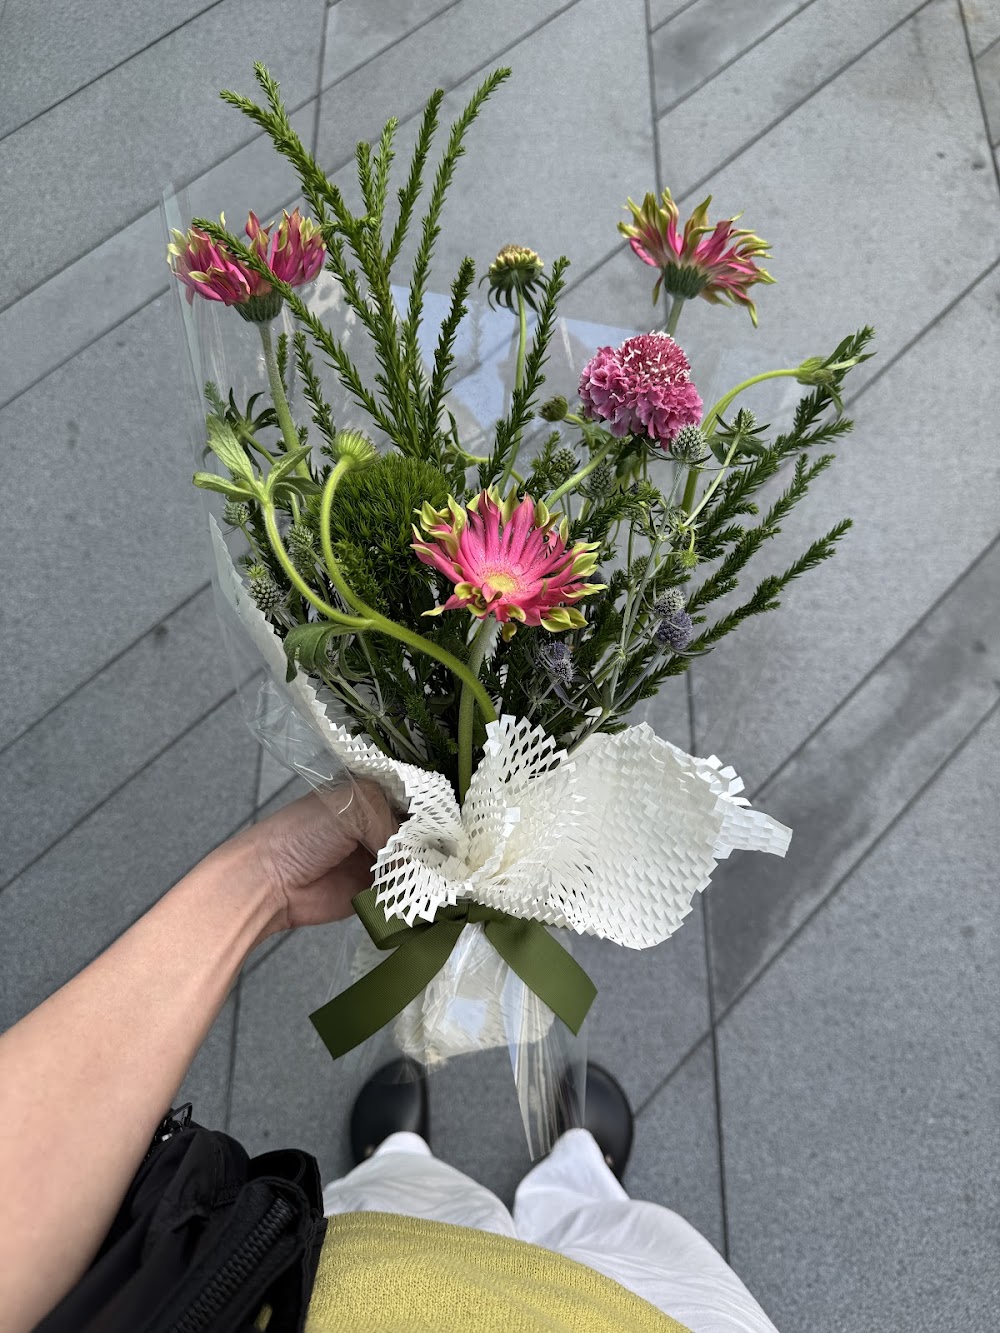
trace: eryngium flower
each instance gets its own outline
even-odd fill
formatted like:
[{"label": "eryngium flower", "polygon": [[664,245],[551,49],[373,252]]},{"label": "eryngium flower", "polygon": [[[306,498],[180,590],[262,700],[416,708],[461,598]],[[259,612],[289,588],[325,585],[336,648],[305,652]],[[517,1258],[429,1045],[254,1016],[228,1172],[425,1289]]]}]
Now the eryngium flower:
[{"label": "eryngium flower", "polygon": [[565,685],[571,682],[574,674],[571,646],[561,640],[555,639],[544,644],[538,653],[538,661],[544,671],[556,684]]},{"label": "eryngium flower", "polygon": [[702,416],[702,401],[690,378],[690,365],[682,349],[667,334],[654,332],[629,338],[619,348],[601,347],[582,371],[579,388],[586,416],[604,421],[612,434],[645,436],[663,445],[669,445],[684,425],[698,425]]},{"label": "eryngium flower", "polygon": [[485,277],[489,284],[491,305],[494,299],[513,311],[516,307],[516,297],[519,292],[527,305],[534,309],[534,289],[544,267],[544,263],[538,254],[529,248],[512,244],[503,247],[490,266]]},{"label": "eryngium flower", "polygon": [[633,223],[618,223],[619,231],[627,238],[634,253],[644,262],[661,270],[653,292],[653,302],[658,299],[661,283],[671,296],[687,299],[699,296],[713,303],[730,302],[746,306],[756,327],[757,321],[756,307],[747,290],[756,283],[771,283],[775,280],[756,261],[770,257],[770,244],[748,230],[735,228],[739,215],[711,224],[707,219],[711,195],[698,205],[680,233],[677,226],[680,215],[669,189],[664,189],[661,207],[652,193],[647,193],[640,207],[629,198],[627,206],[632,213]]},{"label": "eryngium flower", "polygon": [[413,526],[413,547],[419,558],[455,584],[454,592],[443,605],[423,614],[436,615],[444,611],[465,608],[480,620],[492,614],[504,627],[507,637],[515,631],[517,622],[558,632],[581,627],[587,621],[572,604],[605,586],[583,581],[596,568],[596,543],[567,545],[569,520],[550,513],[544,504],[512,493],[503,501],[493,489],[479,493],[464,509],[451,496],[445,509],[437,510],[425,503],[420,513],[420,527]]},{"label": "eryngium flower", "polygon": [[[188,303],[192,302],[195,294],[236,308],[243,317],[253,321],[270,320],[281,310],[281,298],[268,281],[222,244],[214,241],[201,229],[193,227],[185,234],[173,230],[168,250],[168,262],[175,276],[185,285]],[[277,277],[293,286],[302,285],[316,276],[323,264],[325,248],[316,225],[308,219],[301,219],[297,209],[290,215],[285,212],[279,226],[262,227],[253,211],[249,215],[246,230],[251,249],[267,263]]]},{"label": "eryngium flower", "polygon": [[685,596],[678,588],[669,589],[658,595],[653,604],[653,611],[658,617],[669,618],[685,608]]},{"label": "eryngium flower", "polygon": [[662,620],[656,629],[654,637],[661,644],[670,648],[673,652],[678,653],[686,649],[694,636],[694,629],[691,617],[685,610],[678,610]]}]

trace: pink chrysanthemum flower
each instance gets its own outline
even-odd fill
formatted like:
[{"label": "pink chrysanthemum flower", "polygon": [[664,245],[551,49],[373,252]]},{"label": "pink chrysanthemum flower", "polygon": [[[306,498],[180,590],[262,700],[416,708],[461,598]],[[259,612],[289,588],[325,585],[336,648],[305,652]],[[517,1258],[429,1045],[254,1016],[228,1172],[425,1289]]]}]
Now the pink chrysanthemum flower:
[{"label": "pink chrysanthemum flower", "polygon": [[[192,226],[186,235],[174,230],[168,249],[168,261],[176,277],[184,284],[189,305],[196,293],[206,299],[236,307],[239,313],[251,320],[271,319],[280,311],[281,299],[269,282],[221,244],[214,241],[201,229]],[[251,247],[268,265],[277,277],[293,286],[299,286],[313,279],[323,265],[325,247],[316,224],[300,216],[296,208],[291,215],[285,212],[280,223],[263,227],[253,212],[249,214],[246,231]]]},{"label": "pink chrysanthemum flower", "polygon": [[310,282],[320,272],[325,256],[325,247],[318,226],[308,218],[302,218],[297,207],[290,216],[284,209],[281,222],[274,231],[275,223],[263,228],[254,213],[250,212],[246,230],[253,245],[278,279],[294,287]]},{"label": "pink chrysanthemum flower", "polygon": [[616,349],[601,347],[583,369],[579,389],[586,416],[603,421],[614,436],[644,435],[666,447],[684,426],[699,424],[702,416],[702,401],[690,378],[690,365],[683,351],[673,339],[664,333],[655,332],[629,338]]},{"label": "pink chrysanthemum flower", "polygon": [[567,546],[568,522],[528,496],[519,501],[514,491],[503,501],[493,489],[479,493],[464,509],[450,496],[447,508],[439,511],[426,503],[420,512],[420,526],[413,528],[413,548],[421,561],[440,572],[455,585],[454,592],[443,605],[424,614],[437,615],[448,610],[467,609],[480,620],[492,614],[504,627],[505,638],[516,632],[516,622],[558,632],[581,627],[587,621],[571,604],[605,586],[582,581],[596,568],[596,543]]},{"label": "pink chrysanthemum flower", "polygon": [[747,290],[756,283],[774,283],[773,277],[755,261],[769,258],[770,244],[748,231],[734,226],[740,215],[711,224],[706,219],[712,196],[707,197],[694,211],[680,232],[677,225],[680,215],[669,189],[664,189],[661,207],[652,193],[646,193],[641,207],[627,200],[634,222],[618,224],[620,232],[627,237],[634,253],[644,262],[661,270],[652,295],[655,304],[662,284],[670,295],[688,300],[698,295],[711,303],[732,302],[747,307],[755,327],[757,323],[756,305]]}]

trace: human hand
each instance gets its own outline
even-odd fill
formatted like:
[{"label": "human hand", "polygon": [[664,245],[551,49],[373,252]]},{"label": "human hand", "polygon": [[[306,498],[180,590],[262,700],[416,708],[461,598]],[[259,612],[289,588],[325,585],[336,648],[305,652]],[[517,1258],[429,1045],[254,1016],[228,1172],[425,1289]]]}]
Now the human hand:
[{"label": "human hand", "polygon": [[359,781],[319,796],[313,793],[294,802],[224,844],[217,854],[237,857],[244,872],[249,871],[268,901],[269,924],[264,936],[300,926],[321,924],[351,916],[353,897],[370,885],[374,856],[398,827],[380,787]]}]

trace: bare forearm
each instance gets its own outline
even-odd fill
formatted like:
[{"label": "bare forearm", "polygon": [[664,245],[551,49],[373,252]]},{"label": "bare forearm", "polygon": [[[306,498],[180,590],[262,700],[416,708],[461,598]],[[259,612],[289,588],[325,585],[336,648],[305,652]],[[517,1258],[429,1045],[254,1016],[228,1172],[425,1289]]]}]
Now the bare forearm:
[{"label": "bare forearm", "polygon": [[244,859],[224,848],[189,875],[91,965],[0,1038],[0,1271],[5,1300],[0,1316],[2,1333],[31,1327],[80,1276],[103,1239],[155,1129],[175,1095],[196,1052],[217,1015],[246,955],[273,927],[273,904]]}]

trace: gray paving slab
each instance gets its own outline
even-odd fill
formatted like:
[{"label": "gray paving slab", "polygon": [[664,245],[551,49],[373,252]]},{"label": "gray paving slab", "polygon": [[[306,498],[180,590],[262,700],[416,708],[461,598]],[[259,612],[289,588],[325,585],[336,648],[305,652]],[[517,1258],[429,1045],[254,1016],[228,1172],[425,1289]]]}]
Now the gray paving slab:
[{"label": "gray paving slab", "polygon": [[[226,0],[0,142],[0,170],[5,182],[2,221],[0,307],[7,305],[147,211],[166,182],[195,176],[254,137],[243,117],[218,99],[219,88],[232,87],[251,94],[255,89],[251,65],[265,53],[291,107],[299,106],[316,94],[318,54],[325,12],[322,0],[286,0],[278,23],[267,0]],[[39,181],[45,180],[46,227],[36,226]]]},{"label": "gray paving slab", "polygon": [[230,996],[198,1052],[174,1100],[175,1107],[191,1101],[193,1118],[200,1124],[213,1129],[225,1130],[228,1084],[232,1045],[234,1040],[236,1007],[234,997]]},{"label": "gray paving slab", "polygon": [[[6,351],[0,370],[0,407],[165,290],[169,281],[165,258],[164,225],[154,191],[142,203],[148,210],[0,313],[0,342]],[[251,207],[264,219],[296,196],[299,183],[285,161],[262,134],[187,184],[185,193],[191,216],[217,216],[221,211],[239,229]],[[290,117],[295,130],[308,139],[314,122],[314,101]],[[168,185],[168,177],[162,177],[156,187]]]},{"label": "gray paving slab", "polygon": [[325,1180],[343,1173],[349,1164],[347,1121],[352,1100],[367,1073],[354,1062],[333,1062],[309,1022],[308,1015],[328,999],[343,926],[335,925],[295,931],[243,976],[229,1130],[253,1153],[292,1145],[316,1154]]},{"label": "gray paving slab", "polygon": [[995,606],[1000,589],[1000,545],[995,544],[935,610],[912,632],[762,790],[754,800],[795,830],[786,859],[743,857],[720,869],[707,901],[716,1005],[725,1008],[882,834],[1000,698],[1000,620],[983,609]]},{"label": "gray paving slab", "polygon": [[211,0],[144,0],[124,6],[105,0],[83,4],[78,0],[56,0],[45,7],[44,20],[27,0],[7,0],[0,21],[0,137],[5,135],[70,94],[207,8]]},{"label": "gray paving slab", "polygon": [[995,812],[1000,793],[1000,717],[995,713],[832,901],[824,908],[720,1026],[720,1058],[727,1195],[733,1262],[781,1330],[921,1329],[930,1332],[992,1327],[998,1302],[996,1112],[1000,1075],[996,1054],[998,938],[995,904]]},{"label": "gray paving slab", "polygon": [[1000,3],[996,0],[960,0],[970,38],[970,42],[974,55],[979,55],[989,46],[1000,38]]},{"label": "gray paving slab", "polygon": [[209,590],[204,590],[170,616],[3,752],[0,766],[0,883],[6,883],[47,847],[234,688]]},{"label": "gray paving slab", "polygon": [[703,915],[700,900],[675,935],[657,947],[637,952],[586,936],[572,941],[573,952],[598,987],[598,994],[586,1023],[590,1056],[616,1073],[634,1106],[639,1106],[707,1031],[709,1022]]},{"label": "gray paving slab", "polygon": [[[919,7],[921,0],[882,0],[876,5],[857,0],[814,0],[809,6],[663,118],[659,125],[662,178],[678,198],[697,189],[706,194],[715,184],[705,184],[719,167],[800,104],[822,84]],[[857,105],[859,117],[867,117],[867,100],[861,98]],[[840,113],[845,120],[851,113],[847,102]],[[786,172],[795,159],[789,157],[784,168]],[[761,234],[770,235],[761,222]]]},{"label": "gray paving slab", "polygon": [[[837,461],[754,563],[748,582],[787,565],[816,536],[846,514],[856,522],[833,559],[789,587],[780,609],[744,625],[697,664],[695,691],[698,749],[727,757],[754,791],[986,548],[997,532],[997,459],[979,428],[991,402],[983,350],[996,345],[1000,315],[1000,275],[995,270],[861,397],[856,407],[857,431],[842,443]],[[965,442],[960,454],[944,457],[938,424],[939,384],[949,383],[949,431]]]},{"label": "gray paving slab", "polygon": [[[767,264],[778,284],[759,291],[760,327],[755,334],[745,315],[695,301],[683,312],[679,339],[695,353],[721,339],[740,348],[748,374],[773,366],[797,366],[804,356],[830,352],[845,334],[869,322],[877,327],[881,362],[898,352],[961,293],[1000,253],[1000,214],[978,98],[961,21],[952,0],[934,0],[708,181],[719,218],[745,209],[745,223],[772,242],[775,259]],[[903,256],[925,250],[923,223],[912,200],[932,196],[941,202],[940,224],[955,236],[948,255],[928,253],[917,285]],[[795,384],[786,380],[786,392],[761,395],[761,409],[773,413],[796,396]],[[843,189],[844,181],[877,181],[877,214],[868,188]],[[859,367],[852,390],[878,371],[876,362]],[[780,31],[789,32],[814,12],[812,6]],[[665,160],[664,181],[672,180]]]},{"label": "gray paving slab", "polygon": [[190,480],[193,464],[183,350],[172,293],[151,304],[0,412],[0,440],[6,461],[5,577],[9,604],[19,607],[19,618],[4,616],[0,633],[6,676],[0,711],[0,740],[12,739],[118,651],[154,625],[204,583],[210,557],[204,513]]},{"label": "gray paving slab", "polygon": [[379,56],[395,43],[422,25],[431,21],[464,0],[383,0],[374,6],[362,0],[338,0],[328,11],[322,79],[324,89],[340,78]]},{"label": "gray paving slab", "polygon": [[648,8],[650,28],[654,30],[693,4],[697,4],[699,0],[649,0]]},{"label": "gray paving slab", "polygon": [[724,1246],[722,1200],[713,1064],[710,1040],[704,1040],[691,1054],[650,1104],[637,1116],[634,1148],[624,1183],[632,1197],[656,1202],[680,1214],[721,1252]]},{"label": "gray paving slab", "polygon": [[996,145],[1000,140],[1000,42],[989,47],[975,62],[984,106],[991,145]]},{"label": "gray paving slab", "polygon": [[327,171],[352,159],[356,141],[361,138],[376,139],[387,117],[394,115],[402,123],[420,111],[435,86],[450,88],[464,82],[474,71],[505,62],[500,54],[538,25],[547,23],[555,15],[573,8],[574,0],[513,0],[499,8],[485,0],[463,0],[391,47],[379,59],[377,66],[367,66],[341,79],[323,94],[318,139],[320,162]]},{"label": "gray paving slab", "polygon": [[0,894],[0,936],[5,942],[3,967],[0,971],[0,1028],[10,1025],[73,975],[250,814],[253,804],[254,742],[244,726],[235,700],[224,704],[102,806]]},{"label": "gray paving slab", "polygon": [[708,82],[725,66],[736,60],[750,47],[761,41],[808,4],[811,0],[762,0],[749,6],[741,0],[697,0],[651,34],[651,49],[657,110],[662,113]]}]

